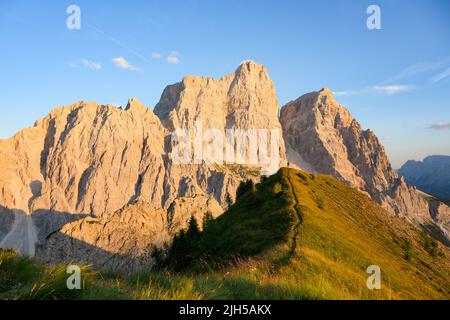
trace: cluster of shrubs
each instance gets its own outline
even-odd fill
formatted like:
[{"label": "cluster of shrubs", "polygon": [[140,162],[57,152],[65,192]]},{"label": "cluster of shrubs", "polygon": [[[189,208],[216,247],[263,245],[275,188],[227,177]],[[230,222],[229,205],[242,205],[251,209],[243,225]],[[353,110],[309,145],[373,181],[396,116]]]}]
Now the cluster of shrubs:
[{"label": "cluster of shrubs", "polygon": [[[185,270],[193,267],[200,268],[219,260],[216,256],[217,251],[215,246],[220,240],[220,236],[219,227],[214,220],[212,213],[208,211],[204,216],[201,230],[197,219],[193,216],[189,219],[187,229],[184,229],[174,236],[173,241],[170,247],[165,249],[153,248],[152,255],[154,259],[156,268],[168,268],[177,271]],[[256,193],[257,189],[252,179],[240,183],[236,193],[236,202],[249,192]],[[225,199],[229,210],[233,204],[231,196],[228,192]]]},{"label": "cluster of shrubs", "polygon": [[172,243],[168,248],[162,249],[154,248],[152,253],[156,268],[177,271],[191,270],[200,271],[215,269],[251,255],[257,254],[269,246],[286,239],[292,224],[292,216],[287,210],[286,200],[281,186],[276,179],[270,181],[266,177],[257,187],[252,180],[241,182],[237,190],[235,203],[233,203],[230,196],[225,196],[228,208],[226,212],[215,220],[211,213],[207,212],[204,217],[200,228],[199,222],[195,217],[191,217],[185,230],[180,231],[174,238]]},{"label": "cluster of shrubs", "polygon": [[[204,251],[202,247],[202,231],[200,231],[199,225],[197,219],[192,216],[189,221],[187,229],[181,231],[175,236],[171,245],[167,250],[154,248],[152,254],[157,268],[168,268],[177,271],[184,270],[192,266],[195,262],[199,260]],[[207,228],[208,224],[213,220],[212,214],[208,211],[205,215],[203,223],[203,229]]]}]

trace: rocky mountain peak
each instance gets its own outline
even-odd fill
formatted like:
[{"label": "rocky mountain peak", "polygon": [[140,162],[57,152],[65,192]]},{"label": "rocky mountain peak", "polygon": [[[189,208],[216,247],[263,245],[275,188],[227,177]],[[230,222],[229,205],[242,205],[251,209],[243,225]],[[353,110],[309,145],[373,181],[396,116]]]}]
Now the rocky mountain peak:
[{"label": "rocky mountain peak", "polygon": [[134,98],[129,99],[126,107],[125,110],[140,111],[144,111],[148,110],[138,99],[133,97]]},{"label": "rocky mountain peak", "polygon": [[333,95],[333,94],[329,87],[324,87],[320,90],[319,91],[320,94],[329,95]]},{"label": "rocky mountain peak", "polygon": [[284,160],[284,145],[282,137],[281,127],[278,117],[279,104],[275,92],[275,87],[264,66],[251,61],[245,61],[235,71],[219,79],[207,77],[185,76],[181,82],[166,87],[159,102],[154,109],[156,114],[168,130],[183,129],[193,132],[195,126],[201,124],[202,129],[214,129],[225,134],[226,129],[256,129],[279,130],[280,158]]},{"label": "rocky mountain peak", "polygon": [[353,123],[353,119],[348,109],[338,103],[330,89],[326,87],[320,90],[303,95],[292,104],[297,110],[306,114],[309,113],[314,118],[319,126],[348,127]]},{"label": "rocky mountain peak", "polygon": [[[269,119],[277,116],[279,106],[275,93],[275,87],[264,66],[251,61],[245,61],[233,72],[219,79],[209,77],[185,76],[181,82],[166,87],[159,102],[155,108],[155,114],[159,116],[165,125],[170,128],[190,126],[193,120],[201,118],[204,123],[211,123],[208,127],[220,128],[225,127],[239,126],[251,127],[253,121],[257,120],[256,112],[261,113],[262,123],[270,120],[271,124],[279,121]],[[250,110],[252,114],[248,115],[246,120],[242,120],[242,112]]]},{"label": "rocky mountain peak", "polygon": [[260,76],[264,76],[268,78],[268,72],[264,65],[260,64],[257,63],[251,60],[246,60],[241,63],[238,67],[235,72],[236,77],[245,77],[251,75]]},{"label": "rocky mountain peak", "polygon": [[366,193],[383,207],[395,214],[408,216],[419,223],[431,219],[437,222],[436,217],[440,217],[440,226],[447,235],[450,229],[450,209],[445,206],[424,198],[416,189],[405,184],[393,169],[383,146],[372,130],[364,130],[357,120],[353,118],[348,109],[338,103],[329,89],[324,89],[306,94],[297,99],[286,104],[281,111],[281,121],[289,161],[294,164],[306,170],[331,175]]}]

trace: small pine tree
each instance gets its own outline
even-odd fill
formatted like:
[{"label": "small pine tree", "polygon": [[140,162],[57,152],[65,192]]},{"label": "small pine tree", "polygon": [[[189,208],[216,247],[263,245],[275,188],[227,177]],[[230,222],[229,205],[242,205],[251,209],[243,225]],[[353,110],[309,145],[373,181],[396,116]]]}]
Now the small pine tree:
[{"label": "small pine tree", "polygon": [[186,242],[186,233],[183,229],[177,234],[175,235],[171,246],[168,252],[167,256],[167,260],[168,264],[176,268],[179,263],[180,259],[181,261],[187,253]]},{"label": "small pine tree", "polygon": [[197,220],[194,216],[192,216],[189,221],[188,224],[188,228],[186,234],[187,241],[188,240],[197,240],[199,239],[201,235]]},{"label": "small pine tree", "polygon": [[255,186],[253,181],[251,180],[249,180],[245,181],[244,183],[244,181],[239,184],[236,194],[236,200],[237,200],[243,196],[246,193],[250,191],[252,192],[256,192],[256,186]]},{"label": "small pine tree", "polygon": [[152,266],[156,269],[160,269],[164,267],[166,261],[166,257],[164,249],[156,246],[152,246],[151,249],[151,257],[152,257],[154,262],[154,266]]},{"label": "small pine tree", "polygon": [[204,230],[208,228],[209,225],[210,227],[211,222],[214,221],[214,218],[211,212],[211,211],[208,210],[205,214],[203,219],[202,230]]}]

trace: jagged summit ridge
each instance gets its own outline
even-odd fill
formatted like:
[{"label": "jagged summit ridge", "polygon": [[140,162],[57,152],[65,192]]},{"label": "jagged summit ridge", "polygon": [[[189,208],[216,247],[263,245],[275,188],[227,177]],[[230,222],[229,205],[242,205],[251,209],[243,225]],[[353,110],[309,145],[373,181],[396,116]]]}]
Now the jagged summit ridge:
[{"label": "jagged summit ridge", "polygon": [[[159,102],[154,109],[156,114],[167,129],[172,132],[178,129],[187,130],[191,135],[199,128],[204,131],[211,129],[224,135],[228,129],[249,130],[255,130],[255,134],[259,134],[258,130],[268,130],[272,138],[272,129],[277,136],[277,146],[272,149],[272,139],[269,149],[271,155],[277,154],[277,158],[267,171],[273,172],[285,163],[285,150],[281,127],[278,116],[279,105],[275,92],[275,87],[264,66],[250,61],[241,64],[235,71],[219,79],[190,76],[186,77],[180,82],[166,87]],[[259,154],[263,153],[258,143],[254,153]],[[248,150],[253,146],[250,142],[244,148]]]},{"label": "jagged summit ridge", "polygon": [[[269,76],[265,67],[252,61],[248,61],[241,64],[235,71],[219,79],[191,76],[184,77],[183,81],[167,87],[164,91],[159,102],[155,108],[155,112],[168,127],[188,127],[193,120],[200,118],[209,126],[219,128],[230,127],[234,125],[250,127],[255,125],[261,127],[268,125],[274,125],[279,127],[277,116],[279,106],[275,93],[275,87]],[[256,112],[261,120],[259,124]],[[246,115],[247,119],[243,119]]]}]

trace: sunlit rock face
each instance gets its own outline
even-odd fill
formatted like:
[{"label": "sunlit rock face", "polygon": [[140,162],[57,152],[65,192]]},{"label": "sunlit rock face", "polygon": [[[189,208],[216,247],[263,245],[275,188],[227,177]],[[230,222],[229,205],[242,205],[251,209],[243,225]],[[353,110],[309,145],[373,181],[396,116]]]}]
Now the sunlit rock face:
[{"label": "sunlit rock face", "polygon": [[[236,135],[240,129],[245,134],[254,134],[255,143],[245,142],[244,149],[248,150],[253,148],[252,152],[257,155],[267,153],[271,160],[265,163],[258,156],[256,161],[252,161],[247,154],[244,161],[239,161],[237,155],[227,160],[225,146],[223,159],[228,163],[243,163],[256,167],[266,167],[269,173],[275,172],[281,165],[285,164],[285,150],[281,127],[278,116],[279,105],[275,93],[275,87],[265,67],[252,61],[246,61],[241,64],[234,73],[229,74],[219,79],[191,76],[186,76],[181,82],[167,87],[164,91],[160,101],[155,108],[155,114],[159,117],[166,128],[171,131],[178,129],[185,130],[192,135],[200,131],[205,135],[211,129],[223,135],[230,129]],[[261,139],[263,135],[267,136],[267,147],[261,144]],[[279,137],[273,140],[275,134]],[[223,142],[226,143],[226,136]]]}]

